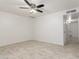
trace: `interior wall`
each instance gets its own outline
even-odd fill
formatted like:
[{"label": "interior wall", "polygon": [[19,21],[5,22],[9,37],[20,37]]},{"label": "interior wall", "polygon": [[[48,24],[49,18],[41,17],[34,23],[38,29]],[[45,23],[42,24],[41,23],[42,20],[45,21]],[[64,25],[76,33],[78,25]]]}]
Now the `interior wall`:
[{"label": "interior wall", "polygon": [[30,40],[32,39],[32,23],[31,19],[27,17],[19,16],[17,15],[4,12],[0,12],[0,46],[6,45],[18,42]]},{"label": "interior wall", "polygon": [[[41,17],[36,18],[32,18],[20,16],[17,15],[4,12],[0,12],[0,46],[6,45],[14,43],[19,42],[30,40],[36,40],[45,42],[57,44],[62,45],[64,45],[65,38],[64,37],[63,19],[63,16],[64,14],[67,10],[64,11],[55,13],[46,15]],[[79,8],[78,9],[79,11]]]},{"label": "interior wall", "polygon": [[62,11],[63,12],[58,12],[56,13],[43,16],[36,19],[36,23],[35,27],[36,25],[35,29],[36,27],[35,38],[36,40],[45,42],[57,44],[62,45],[64,45],[64,41],[63,36],[64,38],[63,31],[63,16],[62,16],[64,12]]}]

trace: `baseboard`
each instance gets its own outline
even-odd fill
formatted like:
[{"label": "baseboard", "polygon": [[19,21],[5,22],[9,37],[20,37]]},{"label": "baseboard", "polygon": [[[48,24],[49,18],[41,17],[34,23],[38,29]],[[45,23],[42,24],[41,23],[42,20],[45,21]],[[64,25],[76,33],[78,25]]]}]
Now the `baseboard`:
[{"label": "baseboard", "polygon": [[45,41],[41,40],[35,40],[37,41],[44,42],[52,44],[61,45],[59,46],[64,46],[64,43],[52,42]]}]

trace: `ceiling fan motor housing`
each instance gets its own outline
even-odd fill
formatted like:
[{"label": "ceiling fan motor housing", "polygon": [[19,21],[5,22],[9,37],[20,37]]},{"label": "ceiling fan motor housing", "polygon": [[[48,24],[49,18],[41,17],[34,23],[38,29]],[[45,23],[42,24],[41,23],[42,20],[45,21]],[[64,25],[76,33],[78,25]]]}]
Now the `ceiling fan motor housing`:
[{"label": "ceiling fan motor housing", "polygon": [[31,8],[35,9],[37,6],[35,4],[31,3]]}]

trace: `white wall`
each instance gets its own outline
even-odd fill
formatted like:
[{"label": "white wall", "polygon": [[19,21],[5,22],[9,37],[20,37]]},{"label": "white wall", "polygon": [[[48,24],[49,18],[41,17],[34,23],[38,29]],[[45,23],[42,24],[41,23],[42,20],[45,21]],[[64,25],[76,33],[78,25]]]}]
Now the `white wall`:
[{"label": "white wall", "polygon": [[37,40],[50,43],[59,44],[60,45],[64,45],[63,34],[63,15],[62,17],[63,13],[64,12],[58,12],[53,14],[52,14],[40,17],[36,19],[36,31],[35,35],[36,39]]},{"label": "white wall", "polygon": [[[18,42],[30,40],[36,40],[45,42],[57,44],[62,45],[64,45],[64,40],[65,42],[63,31],[64,33],[63,29],[64,31],[63,26],[63,17],[62,17],[65,13],[66,9],[65,11],[59,12],[52,14],[47,15],[40,17],[39,17],[35,19],[30,18],[26,17],[20,16],[17,15],[4,12],[0,12],[0,46],[6,45]],[[79,8],[77,8],[78,9],[79,11]]]},{"label": "white wall", "polygon": [[19,16],[12,14],[4,12],[0,12],[0,46],[1,46],[14,43],[24,41],[31,40],[32,38],[32,23],[31,19],[27,17]]},{"label": "white wall", "polygon": [[0,46],[1,46],[14,43],[23,41],[32,40],[44,41],[45,42],[58,44],[63,45],[64,44],[63,41],[63,24],[62,26],[63,22],[63,17],[62,16],[63,12],[56,13],[47,15],[34,19],[32,19],[27,17],[19,16],[12,14],[11,14],[4,12],[0,12]]}]

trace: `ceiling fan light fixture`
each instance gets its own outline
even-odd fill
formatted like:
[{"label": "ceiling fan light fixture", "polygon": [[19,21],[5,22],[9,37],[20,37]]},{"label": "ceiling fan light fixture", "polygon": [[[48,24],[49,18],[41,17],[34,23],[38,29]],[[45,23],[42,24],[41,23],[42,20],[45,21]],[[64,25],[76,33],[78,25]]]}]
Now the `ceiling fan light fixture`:
[{"label": "ceiling fan light fixture", "polygon": [[33,9],[29,12],[31,13],[35,13],[33,14],[37,13],[37,11]]}]

